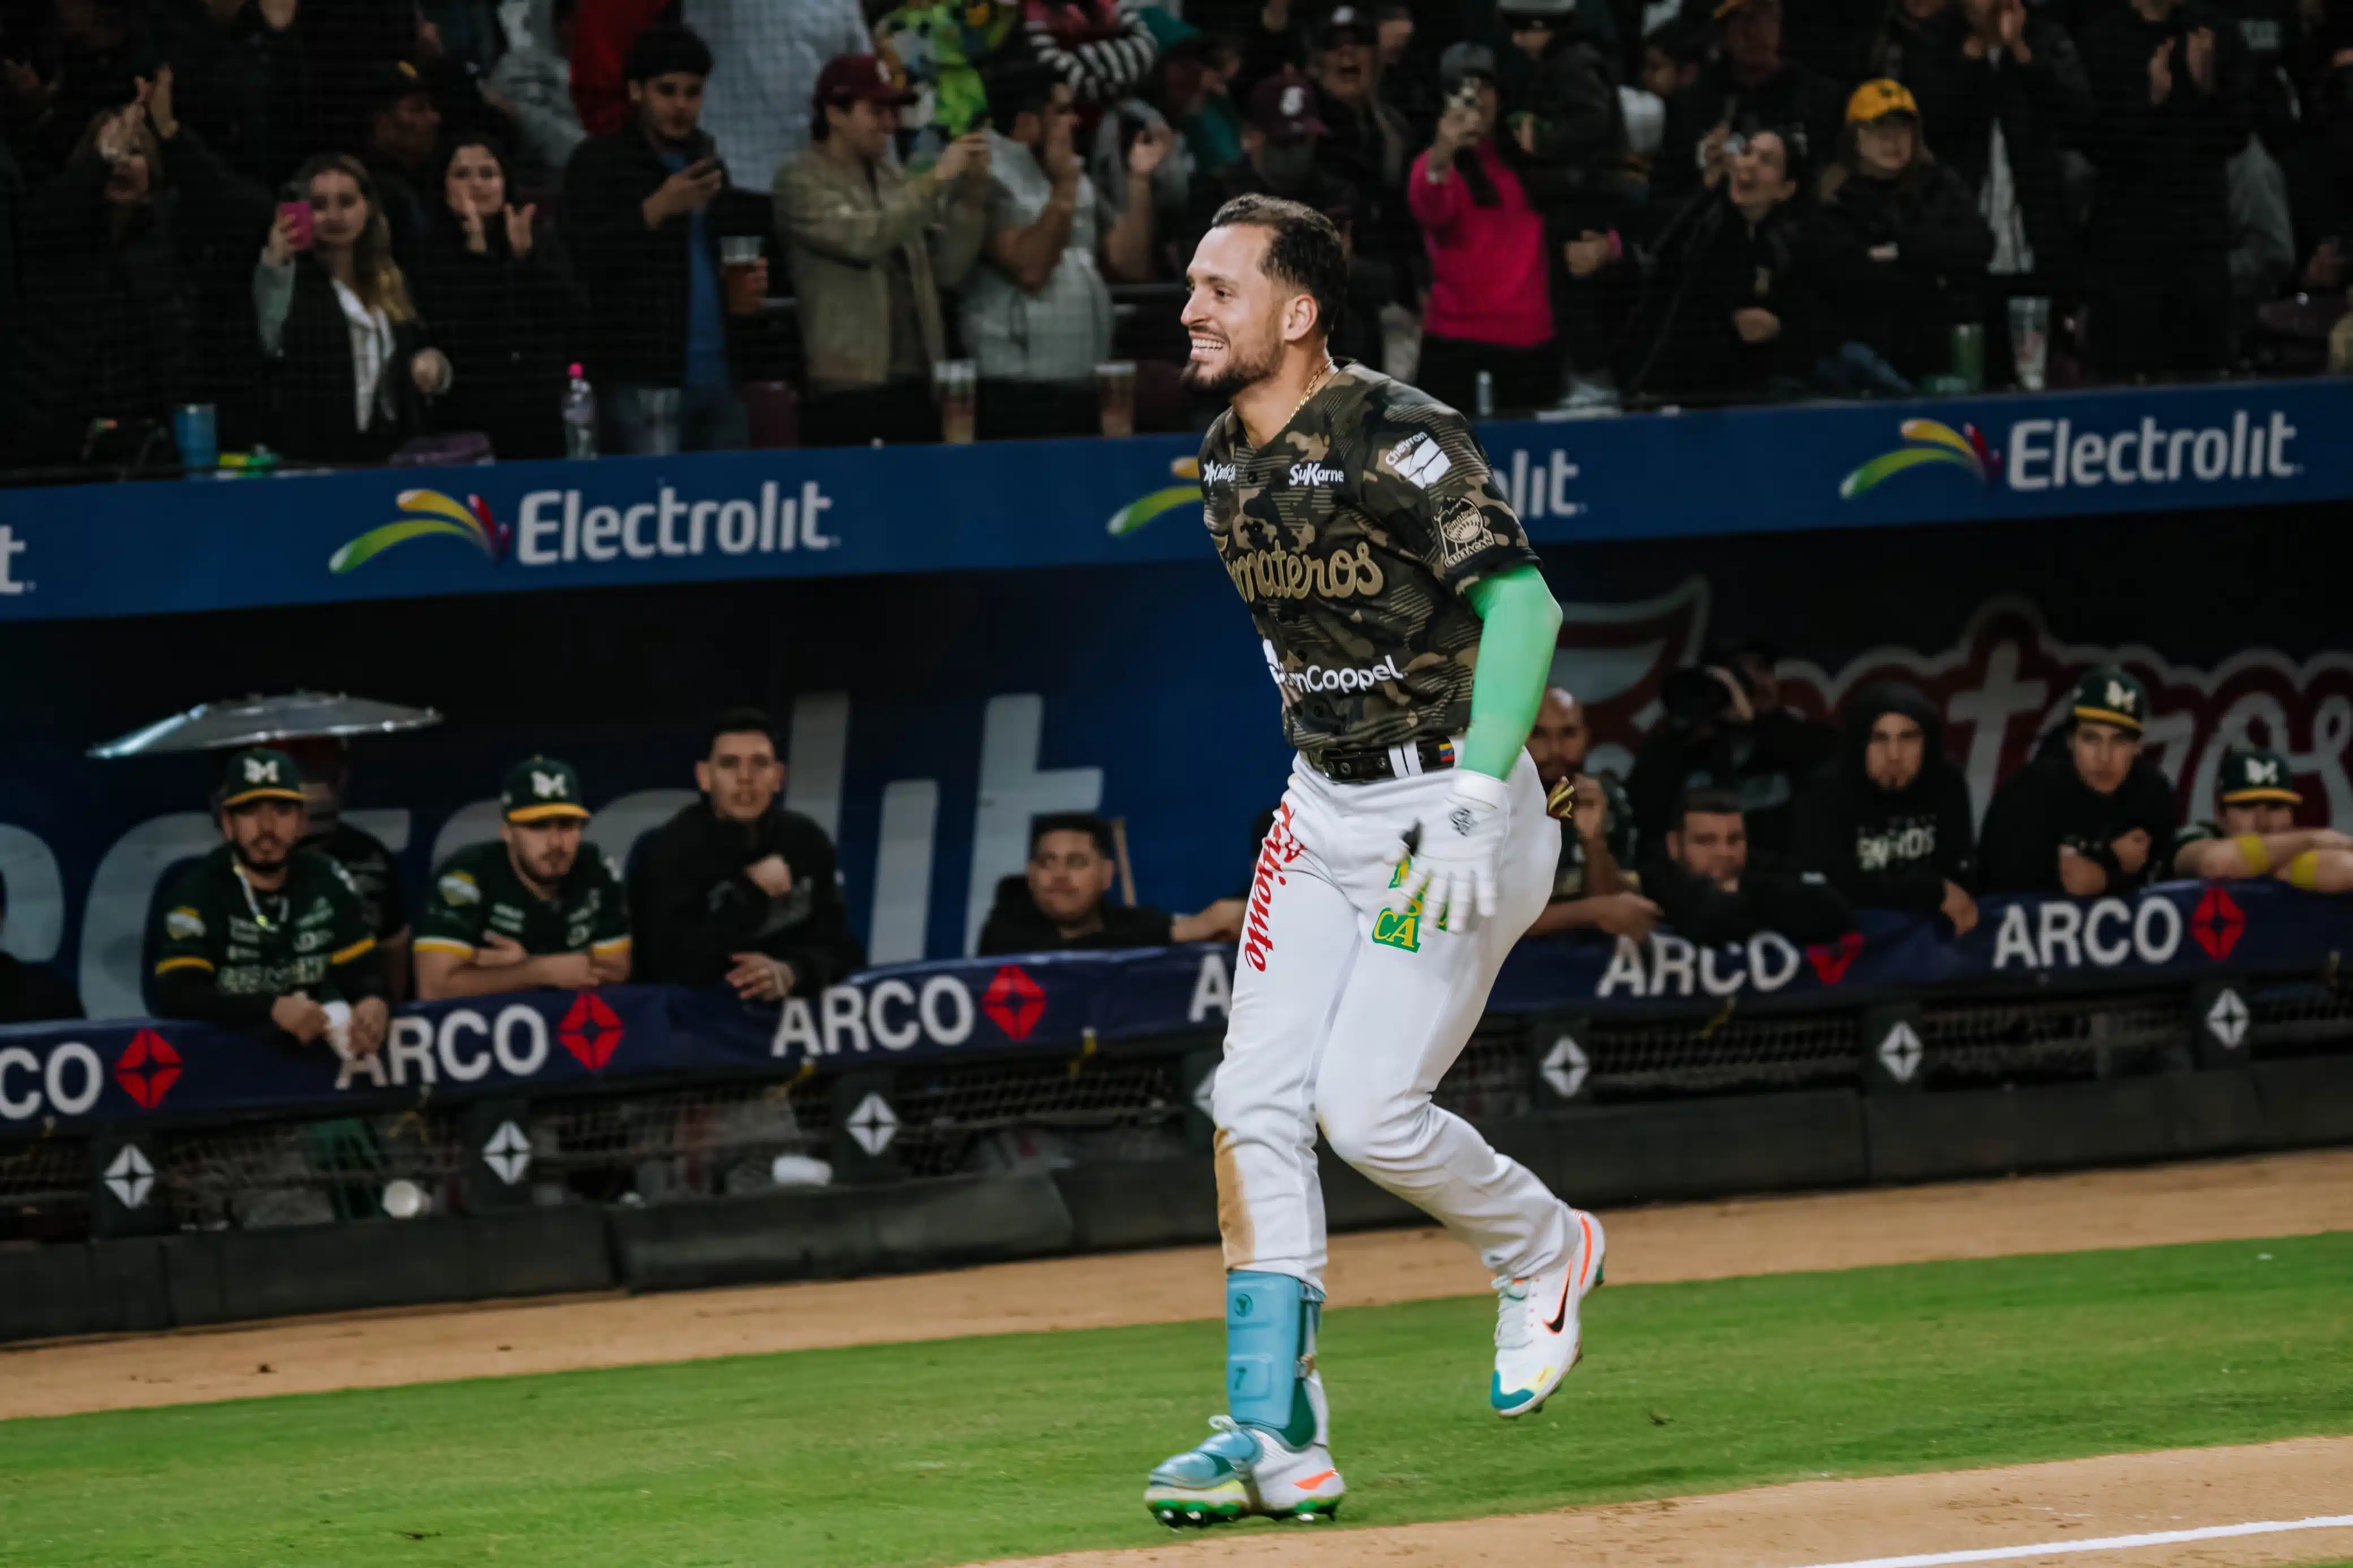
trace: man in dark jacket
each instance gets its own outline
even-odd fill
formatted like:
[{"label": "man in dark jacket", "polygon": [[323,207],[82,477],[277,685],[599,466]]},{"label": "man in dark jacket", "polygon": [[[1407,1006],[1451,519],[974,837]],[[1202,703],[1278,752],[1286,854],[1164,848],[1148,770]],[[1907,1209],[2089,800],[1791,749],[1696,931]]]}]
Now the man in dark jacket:
[{"label": "man in dark jacket", "polygon": [[1718,183],[1728,139],[1765,126],[1780,129],[1799,143],[1797,162],[1819,166],[1828,156],[1840,129],[1845,95],[1839,83],[1783,54],[1781,0],[1722,0],[1714,12],[1720,26],[1721,53],[1693,85],[1669,101],[1661,146],[1652,169],[1651,190],[1672,196]]},{"label": "man in dark jacket", "polygon": [[626,69],[634,118],[625,128],[582,142],[566,167],[559,224],[588,300],[587,368],[596,388],[609,449],[637,454],[741,447],[747,436],[747,414],[734,389],[719,248],[722,237],[764,236],[771,226],[769,199],[733,186],[699,120],[712,56],[703,42],[685,27],[667,25],[648,28],[631,47]]},{"label": "man in dark jacket", "polygon": [[1853,915],[1846,899],[1819,874],[1791,872],[1751,862],[1750,847],[1737,795],[1726,789],[1699,789],[1687,792],[1677,803],[1664,842],[1665,859],[1652,861],[1643,871],[1643,888],[1663,910],[1668,926],[1692,942],[1707,946],[1738,942],[1768,929],[1802,943],[1831,940],[1852,928]]},{"label": "man in dark jacket", "polygon": [[1803,719],[1782,706],[1770,649],[1753,645],[1720,649],[1703,666],[1676,670],[1668,677],[1661,694],[1666,715],[1643,741],[1627,784],[1638,834],[1645,846],[1657,844],[1670,826],[1676,802],[1689,790],[1711,788],[1730,789],[1745,814],[1744,834],[1767,854],[1786,856],[1793,846],[1796,792],[1836,752],[1837,735],[1827,726]]},{"label": "man in dark jacket", "polygon": [[687,806],[640,845],[630,875],[630,899],[637,938],[636,978],[703,987],[725,982],[746,1000],[776,1000],[793,994],[814,994],[865,964],[863,949],[850,930],[840,889],[835,847],[817,822],[777,805],[786,777],[770,719],[756,710],[733,710],[715,720],[694,774],[703,799]]},{"label": "man in dark jacket", "polygon": [[2091,331],[2094,353],[2107,375],[2119,378],[2161,373],[2211,374],[2226,366],[2230,345],[2228,253],[2233,240],[2227,164],[2243,148],[2249,133],[2244,45],[2230,16],[2200,0],[2131,0],[2105,10],[2084,35],[2084,54],[2095,103],[2094,136],[2087,149],[2100,174],[2089,241],[2100,287]]},{"label": "man in dark jacket", "polygon": [[1930,21],[1905,54],[1901,75],[1934,134],[1937,159],[1960,176],[1994,236],[1993,275],[2033,273],[2055,287],[2063,287],[2075,276],[2078,251],[2067,206],[2062,153],[2080,145],[2092,122],[2090,84],[2073,40],[2058,19],[2042,9],[2030,13],[2021,0],[1962,0]]},{"label": "man in dark jacket", "polygon": [[1647,935],[1661,915],[1657,905],[1641,895],[1633,868],[1636,845],[1630,804],[1614,773],[1586,772],[1591,735],[1582,705],[1566,689],[1552,687],[1545,692],[1526,747],[1547,795],[1547,809],[1561,825],[1561,843],[1551,899],[1529,929],[1530,936],[1588,929],[1639,939]]},{"label": "man in dark jacket", "polygon": [[1614,254],[1611,240],[1590,232],[1568,244],[1570,359],[1580,365],[1612,363],[1625,395],[1710,399],[1757,398],[1792,391],[1802,385],[1819,349],[1821,309],[1806,272],[1796,211],[1799,178],[1787,139],[1778,131],[1763,130],[1736,140],[1719,185],[1691,199],[1652,242]]},{"label": "man in dark jacket", "polygon": [[1796,859],[1808,870],[1818,871],[1858,907],[1944,913],[1960,935],[1976,925],[1978,912],[1967,887],[1973,876],[1974,823],[1966,778],[1945,755],[1943,721],[1933,702],[1912,688],[1891,684],[1867,688],[1848,703],[1841,754],[1818,774],[1798,805]]},{"label": "man in dark jacket", "polygon": [[1148,906],[1113,904],[1108,898],[1118,870],[1112,826],[1103,818],[1089,812],[1040,815],[1032,821],[1030,856],[1024,876],[1004,878],[978,939],[977,953],[986,956],[1039,952],[1112,950],[1214,940],[1231,942],[1240,935],[1246,910],[1242,898],[1220,899],[1196,915],[1175,915]]},{"label": "man in dark jacket", "polygon": [[2075,691],[2068,724],[2054,732],[2036,758],[1996,791],[1986,817],[1980,847],[1979,886],[1986,892],[2063,893],[2078,897],[2126,892],[2161,877],[2179,816],[2172,789],[2161,773],[2139,752],[2148,702],[2140,682],[2118,668],[2097,665],[2084,673]]}]

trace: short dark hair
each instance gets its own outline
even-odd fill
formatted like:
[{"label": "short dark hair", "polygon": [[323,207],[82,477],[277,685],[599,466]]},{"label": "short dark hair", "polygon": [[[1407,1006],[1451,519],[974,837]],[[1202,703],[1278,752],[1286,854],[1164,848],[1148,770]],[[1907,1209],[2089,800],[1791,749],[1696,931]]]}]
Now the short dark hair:
[{"label": "short dark hair", "polygon": [[641,83],[660,76],[678,72],[707,79],[712,70],[712,58],[709,47],[700,36],[681,24],[659,24],[639,34],[628,51],[623,73],[626,83]]},{"label": "short dark hair", "polygon": [[1029,844],[1029,855],[1034,858],[1044,837],[1056,832],[1082,832],[1091,838],[1099,853],[1108,859],[1114,857],[1114,839],[1110,823],[1099,814],[1081,812],[1063,812],[1040,815],[1032,818]]},{"label": "short dark hair", "polygon": [[1678,16],[1652,29],[1643,39],[1644,48],[1656,48],[1677,67],[1705,65],[1714,43],[1708,30],[1695,21]]},{"label": "short dark hair", "polygon": [[1328,216],[1303,203],[1253,192],[1232,197],[1217,209],[1210,227],[1245,226],[1267,228],[1271,239],[1261,266],[1269,277],[1307,294],[1316,304],[1319,328],[1327,339],[1339,329],[1346,291],[1349,264],[1339,230]]},{"label": "short dark hair", "polygon": [[982,73],[988,113],[997,130],[1009,133],[1015,119],[1024,111],[1042,111],[1051,101],[1062,78],[1050,67],[1030,58],[1009,58],[994,64]]},{"label": "short dark hair", "polygon": [[775,722],[765,710],[749,706],[738,706],[723,710],[714,716],[706,729],[703,754],[707,757],[721,737],[729,734],[754,732],[765,735],[781,756],[784,747]]},{"label": "short dark hair", "polygon": [[1743,808],[1737,794],[1732,789],[1712,785],[1688,787],[1678,796],[1672,817],[1672,831],[1682,832],[1688,816],[1694,814],[1742,816]]}]

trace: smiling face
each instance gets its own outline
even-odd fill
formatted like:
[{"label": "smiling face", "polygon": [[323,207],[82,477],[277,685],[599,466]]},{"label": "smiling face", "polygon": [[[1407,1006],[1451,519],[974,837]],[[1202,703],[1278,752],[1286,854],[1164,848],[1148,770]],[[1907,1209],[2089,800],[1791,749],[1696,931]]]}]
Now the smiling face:
[{"label": "smiling face", "polygon": [[1184,375],[1186,384],[1211,395],[1229,398],[1279,372],[1284,340],[1283,319],[1287,306],[1300,297],[1270,276],[1263,264],[1272,234],[1257,225],[1232,225],[1210,230],[1202,239],[1187,274],[1188,296],[1181,318],[1192,342]]},{"label": "smiling face", "polygon": [[445,198],[451,212],[461,216],[469,212],[486,217],[501,210],[506,201],[503,172],[496,156],[484,145],[469,145],[459,148],[453,154],[445,175]]},{"label": "smiling face", "polygon": [[1342,32],[1320,53],[1317,61],[1318,84],[1335,100],[1352,106],[1363,101],[1371,90],[1377,53],[1373,45],[1353,32]]},{"label": "smiling face", "polygon": [[368,203],[356,180],[340,170],[322,170],[311,177],[309,193],[316,243],[331,248],[348,248],[358,242],[371,216]]}]

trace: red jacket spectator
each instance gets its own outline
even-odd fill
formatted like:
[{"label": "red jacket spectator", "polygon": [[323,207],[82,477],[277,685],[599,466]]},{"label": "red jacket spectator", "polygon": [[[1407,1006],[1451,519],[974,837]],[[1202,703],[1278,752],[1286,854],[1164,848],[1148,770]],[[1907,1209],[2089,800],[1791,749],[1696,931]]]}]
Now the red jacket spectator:
[{"label": "red jacket spectator", "polygon": [[1498,196],[1495,205],[1479,205],[1461,176],[1434,181],[1428,176],[1428,152],[1416,160],[1409,184],[1409,206],[1422,230],[1432,275],[1424,331],[1448,338],[1522,348],[1548,343],[1555,331],[1547,283],[1543,220],[1530,203],[1520,182],[1490,138],[1469,149],[1463,156],[1475,158]]},{"label": "red jacket spectator", "polygon": [[575,14],[575,36],[570,59],[572,97],[582,125],[590,136],[607,134],[622,129],[630,121],[630,105],[624,76],[624,62],[636,37],[676,4],[676,0],[581,0]]}]

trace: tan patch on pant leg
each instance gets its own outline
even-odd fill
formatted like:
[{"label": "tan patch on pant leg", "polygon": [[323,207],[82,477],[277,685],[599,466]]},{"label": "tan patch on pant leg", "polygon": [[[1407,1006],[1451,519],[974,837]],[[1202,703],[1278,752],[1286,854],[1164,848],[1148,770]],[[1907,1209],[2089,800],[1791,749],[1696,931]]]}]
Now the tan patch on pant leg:
[{"label": "tan patch on pant leg", "polygon": [[1218,1214],[1225,1265],[1229,1270],[1246,1267],[1255,1260],[1254,1229],[1248,1207],[1242,1180],[1230,1131],[1220,1127],[1215,1133],[1213,1163],[1218,1197]]}]

